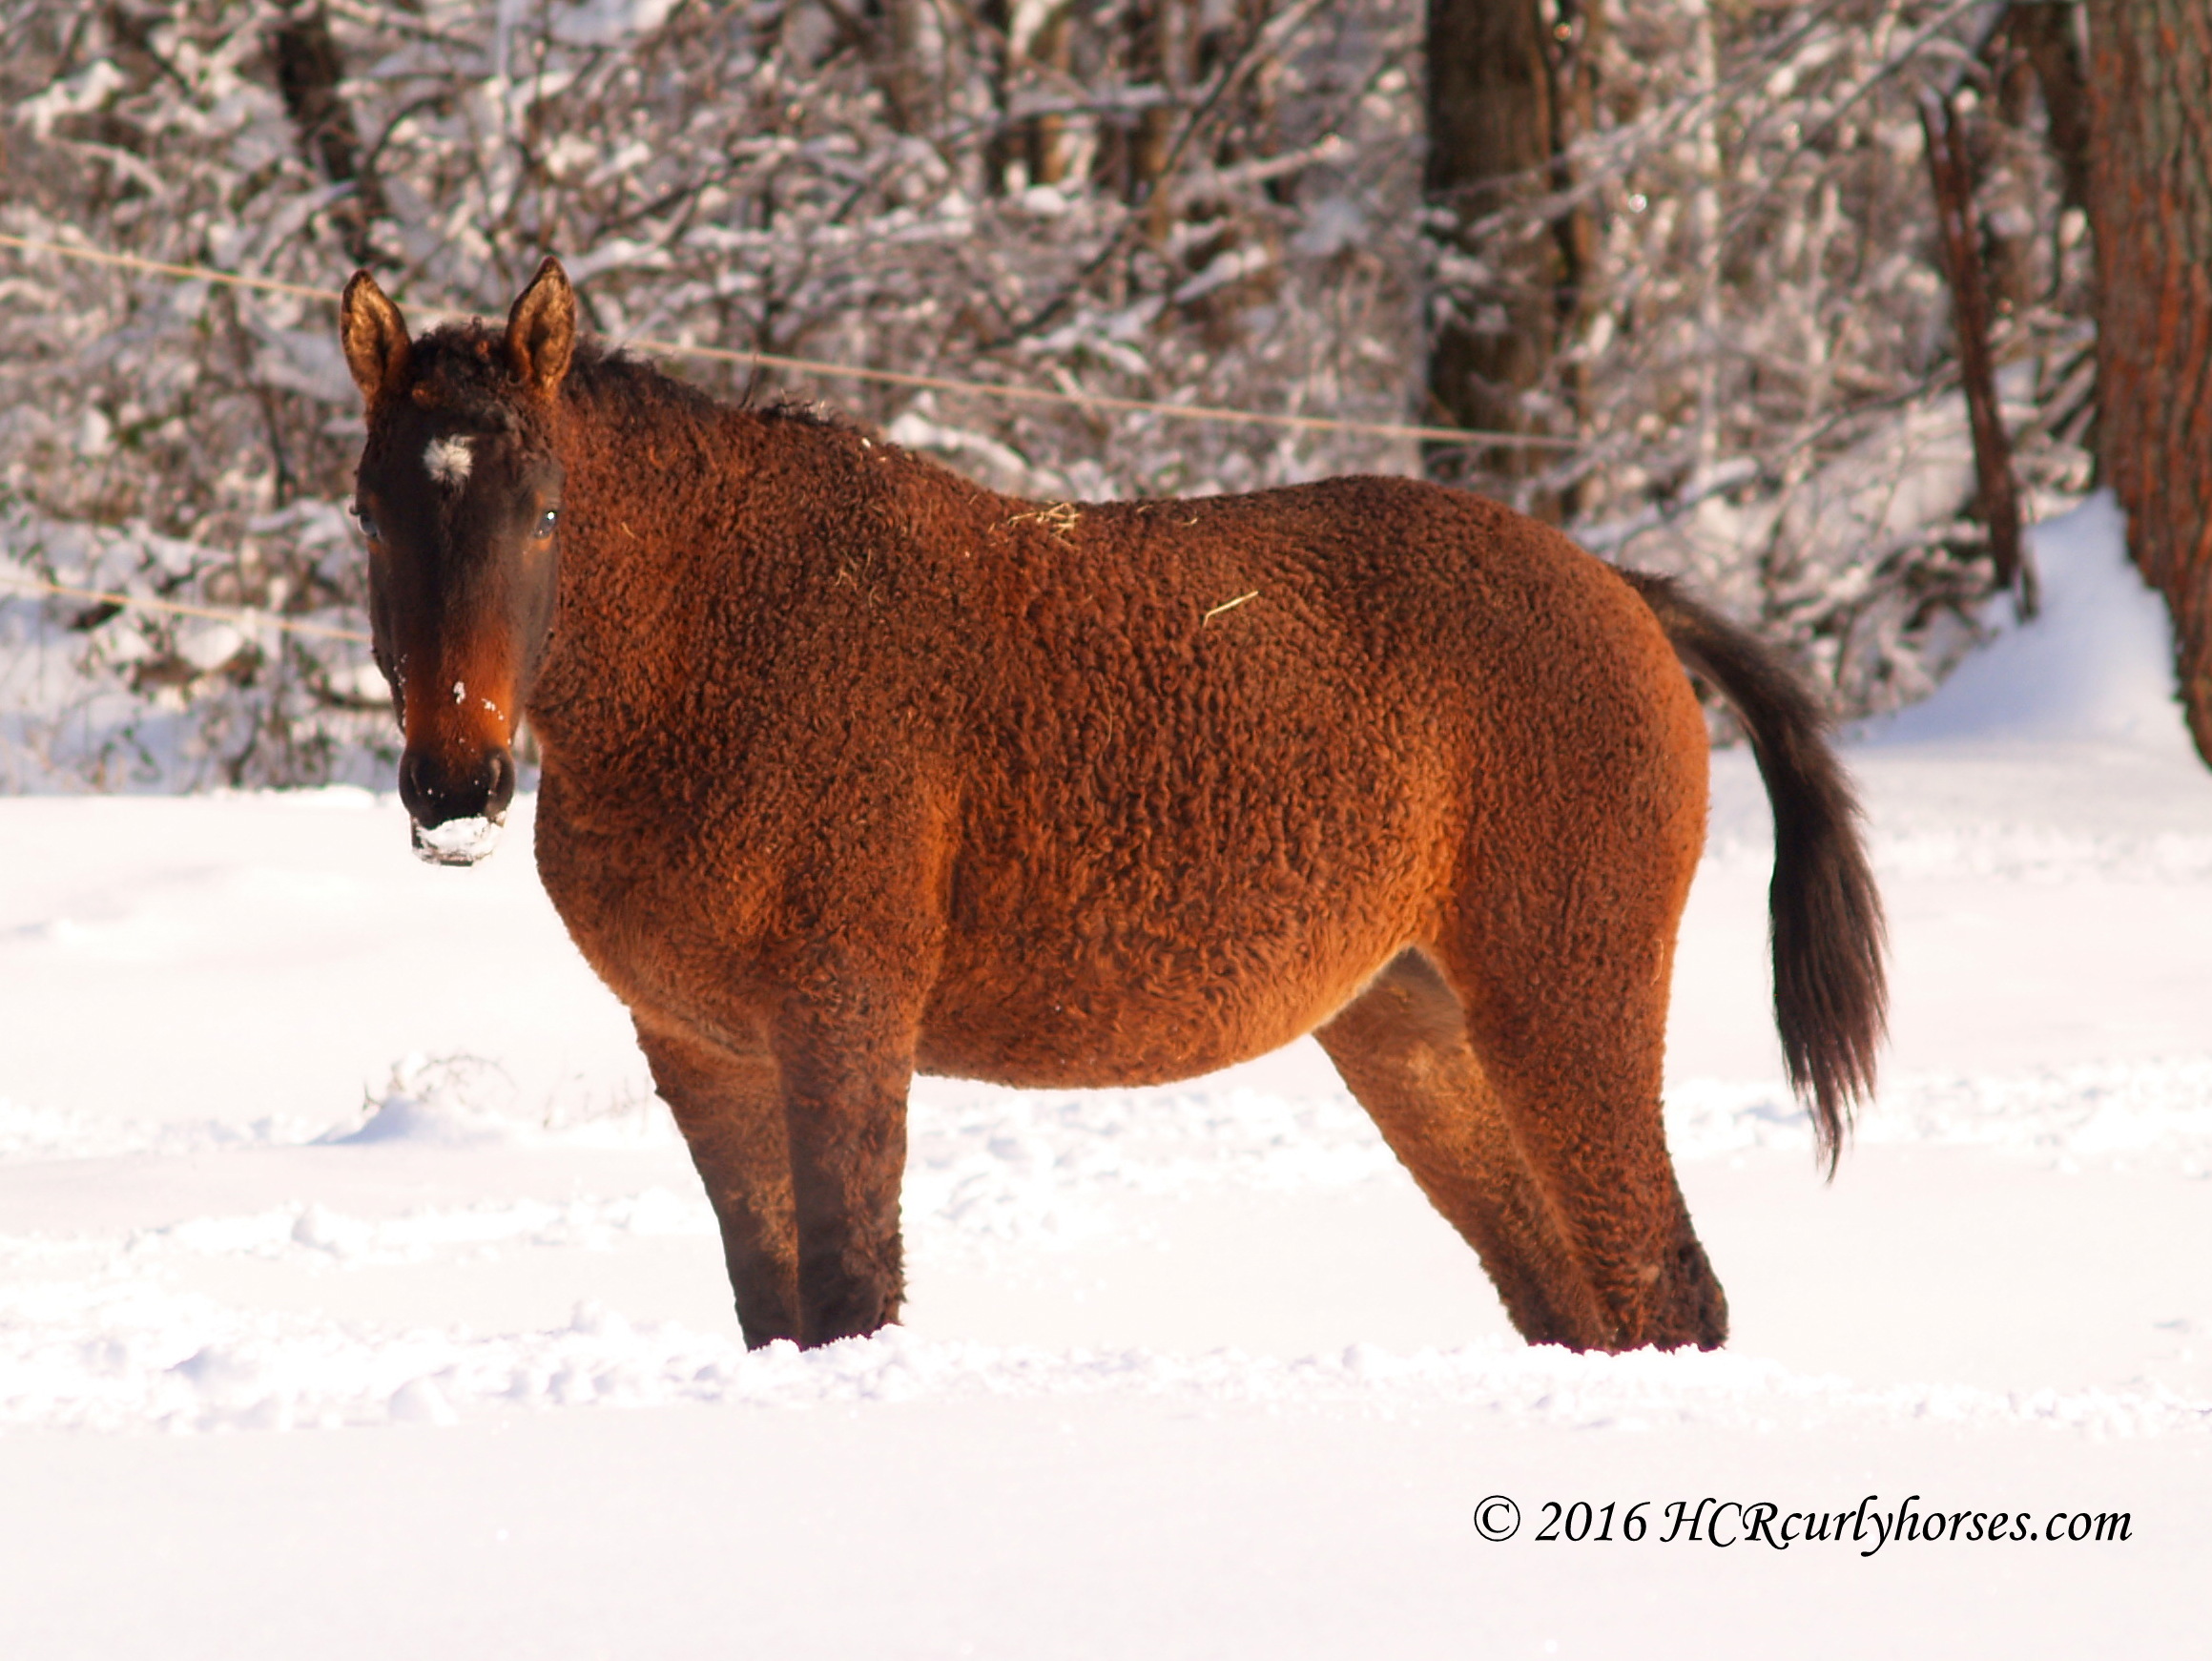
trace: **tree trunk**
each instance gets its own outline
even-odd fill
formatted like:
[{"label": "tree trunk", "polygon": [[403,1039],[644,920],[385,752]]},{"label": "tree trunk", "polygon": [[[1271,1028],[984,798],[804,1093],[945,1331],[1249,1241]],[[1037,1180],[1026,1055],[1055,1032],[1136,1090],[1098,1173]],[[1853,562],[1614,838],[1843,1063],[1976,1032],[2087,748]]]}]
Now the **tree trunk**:
[{"label": "tree trunk", "polygon": [[1164,244],[1172,222],[1167,170],[1173,143],[1176,112],[1171,102],[1177,81],[1170,35],[1176,19],[1170,15],[1171,0],[1130,0],[1121,10],[1119,25],[1125,80],[1129,91],[1147,93],[1150,97],[1132,114],[1121,113],[1104,126],[1094,166],[1095,177],[1138,211],[1145,239],[1155,246]]},{"label": "tree trunk", "polygon": [[343,76],[342,59],[320,0],[312,4],[280,4],[268,39],[278,85],[306,159],[335,184],[353,184],[354,190],[331,206],[331,218],[350,259],[359,266],[374,263],[369,226],[386,212],[375,173],[364,164],[353,113],[339,92]]},{"label": "tree trunk", "polygon": [[886,50],[879,65],[879,80],[884,91],[896,129],[904,135],[929,134],[936,120],[936,92],[929,61],[929,26],[924,0],[881,0],[883,16],[879,37]]},{"label": "tree trunk", "polygon": [[1998,592],[2015,592],[2018,616],[2025,621],[2038,612],[2037,585],[2033,564],[2024,558],[2017,494],[2012,472],[2009,440],[2003,426],[1991,349],[1992,305],[1975,233],[1975,193],[1965,129],[1951,99],[1932,92],[1923,93],[1922,118],[1936,213],[1938,250],[1951,290],[1962,389],[1968,405],[1976,464],[1979,512],[1987,530]]},{"label": "tree trunk", "polygon": [[[1552,187],[1564,193],[1574,181],[1565,156],[1571,145],[1596,132],[1599,84],[1597,71],[1604,17],[1602,0],[1553,0],[1556,19],[1548,34],[1547,47],[1553,96]],[[1552,228],[1561,255],[1555,308],[1561,340],[1573,340],[1588,317],[1588,293],[1596,276],[1599,226],[1592,209],[1582,205],[1556,219]],[[1576,363],[1560,379],[1570,420],[1582,405],[1585,368]],[[1561,518],[1572,517],[1576,509],[1572,488],[1561,499]]]},{"label": "tree trunk", "polygon": [[2003,31],[2012,48],[2022,55],[2041,93],[2046,113],[2047,141],[2062,171],[2064,205],[2087,208],[2089,184],[2087,95],[2076,38],[2077,7],[2070,1],[2058,5],[2046,0],[2014,0],[2003,21]]},{"label": "tree trunk", "polygon": [[[1068,166],[1065,134],[1065,116],[1041,114],[1028,120],[1026,142],[1030,182],[1057,186],[1067,177]],[[1053,6],[1037,28],[1028,50],[1035,63],[1065,77],[1070,70],[1072,0]]]},{"label": "tree trunk", "polygon": [[2099,285],[2099,445],[2103,468],[2128,516],[2130,550],[2146,578],[2164,594],[2176,625],[2180,687],[2187,721],[2200,753],[2212,762],[2212,121],[2208,121],[2205,93],[2212,85],[2212,9],[2202,0],[2089,0],[2091,207]]},{"label": "tree trunk", "polygon": [[927,0],[862,0],[857,5],[836,4],[827,7],[832,20],[860,56],[884,101],[886,122],[897,134],[911,135],[928,133],[934,121],[934,86],[928,60],[932,47],[930,19],[924,14]]},{"label": "tree trunk", "polygon": [[1006,195],[1013,171],[1019,162],[1026,183],[1026,157],[1019,129],[1009,114],[1016,74],[1017,45],[1014,39],[1015,10],[1013,0],[980,0],[974,14],[980,26],[980,54],[987,73],[994,113],[994,127],[982,151],[982,193],[990,197]]},{"label": "tree trunk", "polygon": [[[2018,147],[2028,144],[2037,106],[2045,117],[2039,145],[2059,167],[2062,205],[2086,211],[2088,204],[2087,97],[2077,36],[2079,10],[2073,0],[2014,0],[1995,25],[1981,51],[1993,86],[1995,121],[2010,132],[2010,143],[1986,119],[1971,122],[1972,151],[1980,178],[1979,200],[1992,301],[2000,321],[2025,314],[2039,299],[2034,185],[2018,164]],[[2055,284],[2065,260],[2056,240],[2047,253],[2051,278]]]},{"label": "tree trunk", "polygon": [[983,60],[989,76],[997,124],[983,150],[984,194],[1003,197],[1017,178],[1024,185],[1057,185],[1066,176],[1063,115],[1036,114],[1017,119],[1012,113],[1016,87],[1042,70],[1057,93],[1065,89],[1070,63],[1070,19],[1075,0],[1054,0],[1042,14],[1027,16],[1028,33],[1021,33],[1025,9],[1014,0],[978,0],[974,14],[982,29]]},{"label": "tree trunk", "polygon": [[[1429,344],[1427,385],[1432,421],[1477,430],[1535,434],[1546,426],[1531,400],[1547,384],[1564,322],[1574,315],[1589,236],[1571,215],[1556,223],[1482,231],[1480,221],[1540,198],[1564,181],[1558,156],[1590,110],[1587,52],[1561,50],[1578,44],[1595,20],[1592,0],[1545,6],[1541,0],[1428,0],[1425,103],[1428,139],[1423,183],[1445,261],[1474,260],[1472,276],[1443,283]],[[1456,483],[1485,482],[1523,498],[1523,505],[1548,518],[1561,516],[1562,502],[1512,488],[1542,471],[1540,448],[1435,446],[1425,457],[1430,476]]]}]

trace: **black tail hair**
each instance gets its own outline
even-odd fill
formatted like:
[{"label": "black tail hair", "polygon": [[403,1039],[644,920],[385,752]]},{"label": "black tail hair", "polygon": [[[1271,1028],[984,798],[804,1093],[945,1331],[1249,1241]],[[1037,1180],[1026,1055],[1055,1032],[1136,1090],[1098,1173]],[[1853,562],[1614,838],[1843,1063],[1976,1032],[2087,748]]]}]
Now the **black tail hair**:
[{"label": "black tail hair", "polygon": [[1685,665],[1717,687],[1747,727],[1771,804],[1777,847],[1769,899],[1776,1018],[1790,1083],[1811,1110],[1821,1153],[1832,1177],[1855,1103],[1871,1100],[1886,1024],[1885,927],[1881,904],[1857,825],[1861,812],[1827,736],[1826,715],[1792,673],[1750,634],[1690,599],[1669,579],[1624,571],[1621,573],[1647,603]]}]

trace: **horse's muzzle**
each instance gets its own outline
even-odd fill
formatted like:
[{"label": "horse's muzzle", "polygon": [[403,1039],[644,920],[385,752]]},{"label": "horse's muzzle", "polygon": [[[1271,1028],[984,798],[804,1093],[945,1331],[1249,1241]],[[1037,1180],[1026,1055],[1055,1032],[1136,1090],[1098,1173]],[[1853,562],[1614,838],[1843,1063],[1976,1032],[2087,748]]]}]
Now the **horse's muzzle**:
[{"label": "horse's muzzle", "polygon": [[431,751],[411,751],[402,758],[399,792],[411,816],[413,850],[427,862],[447,865],[470,865],[494,851],[517,779],[510,752],[504,747],[485,753],[473,765],[450,766]]}]

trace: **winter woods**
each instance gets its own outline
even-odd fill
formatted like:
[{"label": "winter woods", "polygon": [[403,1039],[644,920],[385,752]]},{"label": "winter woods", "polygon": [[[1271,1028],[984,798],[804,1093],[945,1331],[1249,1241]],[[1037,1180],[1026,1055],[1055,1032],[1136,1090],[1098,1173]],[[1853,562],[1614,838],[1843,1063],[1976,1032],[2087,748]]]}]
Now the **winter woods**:
[{"label": "winter woods", "polygon": [[[1971,639],[1970,611],[1993,586],[1918,108],[1926,93],[1951,98],[1969,157],[1999,401],[2021,489],[2043,505],[2087,487],[2095,370],[2075,8],[1905,0],[1138,0],[1085,6],[1037,0],[504,0],[498,5],[312,0],[0,0],[7,106],[0,253],[0,575],[247,615],[212,616],[10,591],[0,607],[0,786],[300,782],[381,776],[384,694],[358,640],[276,628],[270,617],[359,630],[360,552],[345,512],[360,418],[320,296],[366,262],[410,313],[497,308],[549,248],[569,261],[594,327],[610,337],[803,358],[963,383],[917,388],[693,357],[680,371],[732,396],[823,398],[994,486],[1047,498],[1243,489],[1350,470],[1427,471],[1520,502],[1622,563],[1681,573],[1793,653],[1848,713],[1921,694]],[[1369,424],[1478,428],[1471,443],[996,399],[999,385]],[[60,244],[293,284],[300,293],[69,260],[22,243]],[[1507,77],[1459,74],[1494,38],[1516,41]]]}]

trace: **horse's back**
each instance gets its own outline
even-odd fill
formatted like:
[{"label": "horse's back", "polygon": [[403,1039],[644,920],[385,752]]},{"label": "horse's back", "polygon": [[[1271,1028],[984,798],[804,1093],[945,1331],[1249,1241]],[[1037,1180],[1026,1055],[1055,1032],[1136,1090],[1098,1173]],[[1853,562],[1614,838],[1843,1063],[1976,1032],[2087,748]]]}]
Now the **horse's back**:
[{"label": "horse's back", "polygon": [[971,606],[982,647],[960,722],[971,761],[1042,820],[1111,837],[1128,831],[1169,854],[1325,868],[1334,848],[1404,840],[1412,821],[1452,839],[1511,800],[1527,805],[1555,791],[1583,811],[1607,792],[1676,787],[1685,756],[1704,776],[1704,730],[1685,678],[1656,618],[1625,581],[1558,532],[1484,498],[1400,478],[1349,478],[1244,496],[1085,507],[1060,538],[1030,537]]}]

